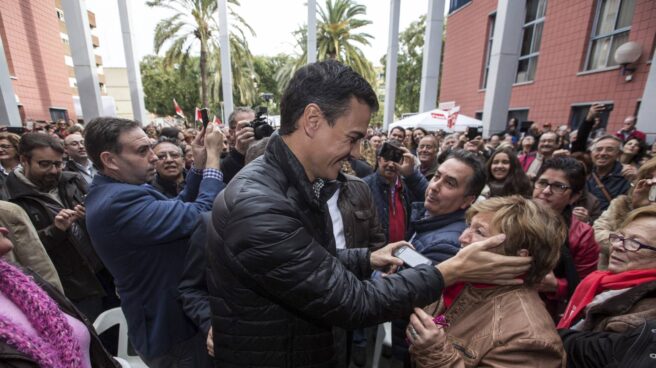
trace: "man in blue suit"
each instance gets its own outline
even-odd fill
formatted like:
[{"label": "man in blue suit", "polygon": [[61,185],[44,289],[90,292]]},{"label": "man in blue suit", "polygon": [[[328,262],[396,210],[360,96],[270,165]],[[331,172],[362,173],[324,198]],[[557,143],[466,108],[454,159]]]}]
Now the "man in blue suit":
[{"label": "man in blue suit", "polygon": [[201,212],[211,210],[214,198],[224,188],[219,160],[223,142],[223,135],[218,127],[210,125],[193,142],[194,165],[188,175],[185,189],[177,198],[169,199],[145,183],[150,182],[154,176],[157,157],[153,151],[148,137],[136,121],[112,118],[98,118],[91,121],[85,130],[85,147],[98,172],[91,185],[86,200],[86,221],[94,248],[114,277],[124,313],[128,323],[130,341],[149,367],[201,367],[210,365],[204,344],[206,338],[185,315],[179,302],[177,289],[190,236]]}]

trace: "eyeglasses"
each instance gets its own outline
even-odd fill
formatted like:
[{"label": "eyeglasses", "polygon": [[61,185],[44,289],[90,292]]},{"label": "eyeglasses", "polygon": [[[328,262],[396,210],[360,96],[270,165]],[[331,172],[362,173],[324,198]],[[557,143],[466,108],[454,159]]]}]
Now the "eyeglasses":
[{"label": "eyeglasses", "polygon": [[60,169],[64,167],[65,163],[64,161],[60,161],[42,160],[37,161],[37,162],[40,168],[44,170],[47,170],[54,166],[55,168]]},{"label": "eyeglasses", "polygon": [[545,180],[537,180],[534,185],[536,189],[543,190],[549,187],[553,193],[561,194],[571,188],[570,186],[560,183],[557,182],[551,183]]},{"label": "eyeglasses", "polygon": [[162,152],[158,154],[157,155],[158,160],[164,160],[168,158],[166,157],[170,157],[172,159],[179,159],[181,156],[181,154],[177,152]]},{"label": "eyeglasses", "polygon": [[11,145],[6,145],[2,144],[4,145],[0,145],[0,149],[8,150],[14,147]]},{"label": "eyeglasses", "polygon": [[636,240],[626,238],[618,234],[611,233],[609,236],[609,242],[613,245],[620,246],[626,250],[634,252],[643,249],[648,249],[656,252],[656,248],[642,243]]}]

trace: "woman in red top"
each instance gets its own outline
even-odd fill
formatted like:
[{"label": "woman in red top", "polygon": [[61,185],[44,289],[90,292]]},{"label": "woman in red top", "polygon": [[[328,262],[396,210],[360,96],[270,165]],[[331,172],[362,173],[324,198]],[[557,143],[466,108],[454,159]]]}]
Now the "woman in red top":
[{"label": "woman in red top", "polygon": [[554,320],[558,320],[560,315],[579,282],[589,274],[597,269],[597,265],[600,249],[594,237],[594,232],[591,226],[577,219],[585,209],[572,206],[584,192],[586,175],[584,166],[577,160],[567,157],[554,157],[544,162],[536,177],[533,193],[534,201],[549,207],[562,215],[568,227],[568,238],[561,248],[561,257],[554,271],[548,274],[540,284],[539,289],[547,300],[547,306]]}]

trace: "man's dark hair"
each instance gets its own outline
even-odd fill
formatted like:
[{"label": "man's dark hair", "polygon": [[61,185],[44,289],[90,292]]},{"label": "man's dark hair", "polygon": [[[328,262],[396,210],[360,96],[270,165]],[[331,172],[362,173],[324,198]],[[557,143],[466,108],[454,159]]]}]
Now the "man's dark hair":
[{"label": "man's dark hair", "polygon": [[98,170],[103,170],[104,168],[100,158],[101,152],[108,151],[117,154],[121,152],[122,148],[119,142],[119,136],[124,132],[130,131],[134,129],[141,129],[140,123],[132,120],[109,117],[100,117],[92,120],[88,123],[84,131],[85,148],[89,157]]},{"label": "man's dark hair", "polygon": [[179,141],[179,137],[178,136],[181,131],[180,129],[173,127],[165,127],[161,129],[160,134],[160,138],[168,138],[169,142],[174,139],[174,140]]},{"label": "man's dark hair", "polygon": [[297,128],[297,121],[302,115],[307,105],[313,103],[318,105],[330,126],[334,126],[336,119],[345,114],[349,108],[351,98],[355,97],[361,102],[367,104],[373,112],[377,111],[379,106],[375,93],[367,81],[351,68],[333,60],[328,60],[307,65],[298,70],[294,75],[285,90],[280,103],[281,115],[281,126],[279,130],[279,135],[287,135],[293,133]]},{"label": "man's dark hair", "polygon": [[252,108],[248,107],[235,107],[234,109],[229,116],[228,121],[229,130],[230,129],[236,129],[236,125],[238,122],[236,119],[236,115],[240,113],[250,113],[255,114],[255,112]]},{"label": "man's dark hair", "polygon": [[18,154],[25,157],[30,158],[32,157],[32,150],[40,148],[51,148],[56,152],[63,155],[64,153],[64,146],[60,139],[41,133],[27,133],[22,135],[18,147]]},{"label": "man's dark hair", "polygon": [[544,162],[541,167],[536,176],[536,180],[549,169],[563,171],[568,180],[572,190],[572,194],[577,194],[582,192],[586,184],[586,170],[583,163],[571,157],[552,157]]},{"label": "man's dark hair", "polygon": [[245,166],[251,162],[265,153],[270,137],[265,137],[260,140],[255,141],[254,143],[250,145],[246,152],[244,159]]},{"label": "man's dark hair", "polygon": [[388,136],[395,130],[400,130],[403,134],[405,140],[406,132],[406,131],[403,127],[399,126],[395,126],[397,127],[393,127],[389,132]]},{"label": "man's dark hair", "polygon": [[467,184],[467,189],[465,195],[468,196],[472,195],[478,197],[486,184],[486,175],[484,163],[481,160],[478,155],[463,149],[455,149],[448,154],[445,160],[454,159],[459,161],[472,169],[473,173]]}]

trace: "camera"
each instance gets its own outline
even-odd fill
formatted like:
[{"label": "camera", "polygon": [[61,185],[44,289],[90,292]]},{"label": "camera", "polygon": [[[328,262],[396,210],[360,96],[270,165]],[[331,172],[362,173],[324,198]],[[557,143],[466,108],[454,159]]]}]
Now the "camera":
[{"label": "camera", "polygon": [[259,140],[266,137],[270,137],[274,132],[274,128],[268,123],[267,118],[267,107],[261,107],[257,109],[256,118],[249,123],[249,127],[253,128],[254,134],[254,139]]},{"label": "camera", "polygon": [[381,148],[380,152],[380,156],[387,161],[391,161],[399,163],[403,162],[404,156],[404,152],[400,148],[396,147],[386,141]]}]

